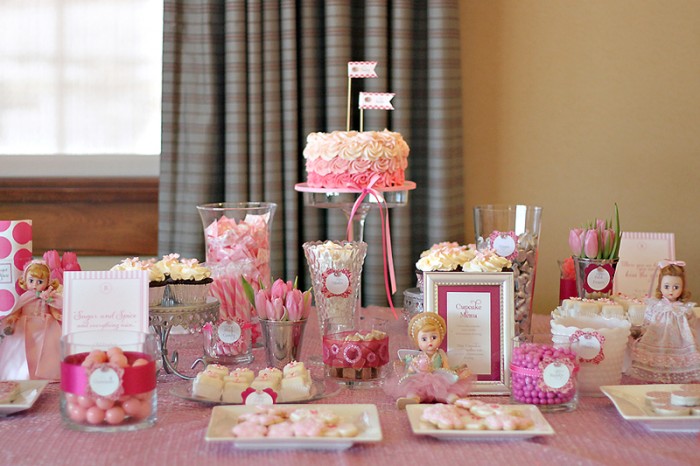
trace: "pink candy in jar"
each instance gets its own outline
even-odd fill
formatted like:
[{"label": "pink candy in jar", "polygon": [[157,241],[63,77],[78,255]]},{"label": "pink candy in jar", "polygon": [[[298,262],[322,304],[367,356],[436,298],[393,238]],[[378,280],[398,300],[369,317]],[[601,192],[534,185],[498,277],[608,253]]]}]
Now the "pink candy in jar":
[{"label": "pink candy in jar", "polygon": [[547,335],[521,335],[515,339],[510,368],[511,372],[511,397],[514,402],[538,405],[542,411],[566,411],[575,409],[577,402],[577,393],[576,374],[579,368],[576,355],[571,349],[564,347],[554,347],[551,343],[551,338]]},{"label": "pink candy in jar", "polygon": [[[61,365],[61,409],[64,421],[72,428],[79,430],[96,431],[131,430],[153,425],[156,418],[156,369],[152,351],[143,348],[139,351],[125,351],[120,347],[114,346],[105,351],[97,349],[64,355]],[[67,352],[79,345],[68,342],[78,334],[63,336],[63,350]],[[129,332],[140,335],[146,340],[152,340],[152,335]]]}]

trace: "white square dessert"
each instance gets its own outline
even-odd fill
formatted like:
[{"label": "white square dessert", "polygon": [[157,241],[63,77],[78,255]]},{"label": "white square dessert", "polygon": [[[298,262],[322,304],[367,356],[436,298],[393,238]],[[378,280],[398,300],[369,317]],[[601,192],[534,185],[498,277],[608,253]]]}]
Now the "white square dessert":
[{"label": "white square dessert", "polygon": [[223,388],[223,381],[216,372],[205,371],[197,374],[197,375],[193,382],[193,387],[192,391],[193,395],[212,401],[220,401]]}]

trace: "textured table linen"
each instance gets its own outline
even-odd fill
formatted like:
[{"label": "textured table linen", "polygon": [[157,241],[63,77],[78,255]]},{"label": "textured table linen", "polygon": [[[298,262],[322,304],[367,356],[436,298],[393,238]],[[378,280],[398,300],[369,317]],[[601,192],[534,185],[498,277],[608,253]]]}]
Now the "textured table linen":
[{"label": "textured table linen", "polygon": [[[700,464],[700,437],[695,433],[655,433],[636,423],[624,421],[608,398],[583,397],[574,412],[544,414],[556,432],[553,436],[511,441],[442,441],[413,434],[405,412],[396,410],[394,402],[379,389],[344,389],[336,396],[318,401],[318,403],[370,403],[378,406],[384,441],[373,444],[358,444],[345,451],[333,452],[307,450],[241,451],[227,443],[208,443],[204,438],[212,410],[211,406],[181,399],[170,394],[172,387],[186,382],[172,375],[160,375],[158,383],[158,419],[155,426],[140,431],[120,433],[85,433],[70,430],[63,425],[59,411],[59,384],[49,384],[32,409],[0,419],[0,465],[217,465],[222,464],[276,465],[315,464],[334,465],[367,464],[381,465],[524,464],[660,464],[667,466],[678,464]],[[200,336],[172,335],[169,347],[180,351],[180,369],[184,372],[194,358],[202,353]],[[308,323],[301,360],[320,355],[321,347],[317,322]],[[389,322],[392,355],[398,347],[411,347],[405,335],[406,323],[402,319]],[[253,369],[263,367],[264,351],[256,348]],[[548,324],[547,316],[536,316],[535,327],[545,329]],[[479,399],[507,403],[507,397],[490,396]]]}]

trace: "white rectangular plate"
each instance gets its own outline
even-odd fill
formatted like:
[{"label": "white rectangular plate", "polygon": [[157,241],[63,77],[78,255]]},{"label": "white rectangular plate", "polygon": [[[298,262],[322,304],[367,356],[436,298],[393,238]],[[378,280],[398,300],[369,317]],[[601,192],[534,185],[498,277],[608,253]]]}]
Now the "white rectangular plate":
[{"label": "white rectangular plate", "polygon": [[696,415],[676,416],[662,416],[655,413],[650,405],[646,403],[645,396],[648,391],[666,391],[670,392],[681,389],[681,385],[669,384],[651,384],[649,385],[632,385],[600,386],[601,390],[613,403],[622,417],[628,421],[639,422],[651,431],[700,432],[700,416]]},{"label": "white rectangular plate", "polygon": [[339,416],[342,422],[355,422],[361,430],[358,436],[349,438],[318,437],[300,438],[235,438],[232,433],[232,428],[236,425],[238,416],[244,413],[256,411],[254,406],[232,405],[214,406],[205,437],[206,441],[219,442],[233,442],[238,449],[300,449],[341,450],[346,449],[356,443],[378,442],[382,440],[382,433],[376,406],[371,404],[332,404],[300,405],[288,404],[283,406],[288,409],[307,408],[312,407],[331,411]]},{"label": "white rectangular plate", "polygon": [[531,438],[536,436],[551,435],[555,433],[553,429],[543,416],[537,407],[533,405],[503,405],[506,410],[518,411],[533,420],[534,424],[531,428],[525,430],[509,431],[467,430],[444,430],[436,428],[421,420],[422,412],[431,404],[415,404],[406,406],[406,410],[413,433],[417,435],[425,435],[442,440],[482,441],[503,440],[519,440]]},{"label": "white rectangular plate", "polygon": [[43,390],[49,382],[45,380],[25,380],[21,381],[17,381],[20,385],[20,394],[10,403],[0,404],[0,416],[5,416],[31,408]]}]

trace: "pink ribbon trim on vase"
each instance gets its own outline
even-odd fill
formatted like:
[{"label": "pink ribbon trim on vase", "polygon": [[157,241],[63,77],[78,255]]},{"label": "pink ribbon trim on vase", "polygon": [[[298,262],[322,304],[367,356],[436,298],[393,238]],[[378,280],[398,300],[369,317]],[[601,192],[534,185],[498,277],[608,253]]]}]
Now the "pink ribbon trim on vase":
[{"label": "pink ribbon trim on vase", "polygon": [[348,220],[347,229],[347,236],[349,241],[352,241],[353,219],[357,211],[367,195],[372,195],[377,202],[379,207],[381,219],[382,243],[382,256],[383,260],[385,288],[389,306],[395,318],[398,319],[391,296],[396,292],[396,284],[391,241],[389,215],[388,208],[384,199],[380,192],[373,187],[380,178],[379,174],[374,174],[366,187],[353,186],[361,191],[360,195],[355,202],[352,209]]},{"label": "pink ribbon trim on vase", "polygon": [[[61,364],[61,376],[60,387],[63,392],[71,393],[82,396],[88,395],[91,391],[89,386],[88,377],[88,368],[82,366],[81,363],[87,357],[88,353],[82,353],[80,354],[68,356]],[[121,387],[124,395],[132,395],[150,392],[156,388],[156,375],[155,361],[149,360],[147,364],[134,367],[127,367],[123,369],[123,375],[121,381]],[[142,358],[148,360],[149,358],[145,353],[133,352],[125,352],[130,361]]]}]

